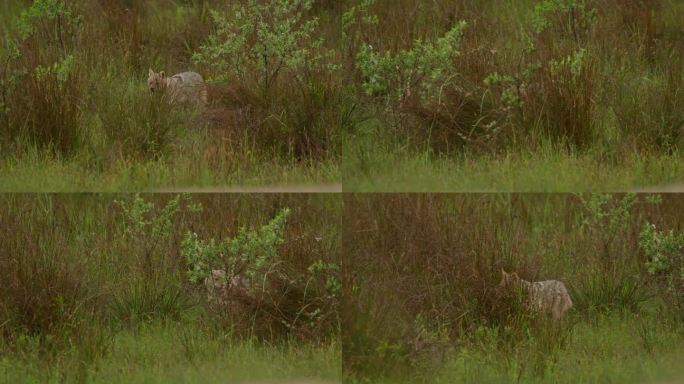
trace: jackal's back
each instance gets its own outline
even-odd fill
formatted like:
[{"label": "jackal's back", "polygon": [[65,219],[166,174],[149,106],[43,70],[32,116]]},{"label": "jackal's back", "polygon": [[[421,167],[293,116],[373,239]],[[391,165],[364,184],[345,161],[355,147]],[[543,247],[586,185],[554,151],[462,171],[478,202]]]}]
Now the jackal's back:
[{"label": "jackal's back", "polygon": [[168,80],[168,88],[174,102],[185,103],[187,102],[202,103],[206,104],[207,100],[207,91],[202,76],[195,72],[183,72],[172,76]]},{"label": "jackal's back", "polygon": [[530,283],[529,288],[530,292],[530,304],[538,311],[547,313],[552,315],[554,319],[562,319],[567,311],[573,306],[571,298],[563,282],[555,280],[548,280]]}]

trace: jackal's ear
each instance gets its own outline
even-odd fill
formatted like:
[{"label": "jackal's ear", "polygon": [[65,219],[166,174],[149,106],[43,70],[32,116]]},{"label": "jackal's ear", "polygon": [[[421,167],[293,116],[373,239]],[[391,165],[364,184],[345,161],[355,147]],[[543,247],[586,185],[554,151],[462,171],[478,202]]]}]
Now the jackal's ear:
[{"label": "jackal's ear", "polygon": [[155,73],[154,72],[150,67],[148,74],[150,76],[154,76]]},{"label": "jackal's ear", "polygon": [[159,74],[162,79],[163,79],[167,76],[165,76],[165,72],[164,71],[160,71],[160,72]]}]

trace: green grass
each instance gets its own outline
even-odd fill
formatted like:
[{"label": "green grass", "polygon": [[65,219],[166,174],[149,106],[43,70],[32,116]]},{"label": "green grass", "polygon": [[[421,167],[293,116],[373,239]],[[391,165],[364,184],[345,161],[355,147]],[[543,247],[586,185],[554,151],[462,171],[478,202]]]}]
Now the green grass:
[{"label": "green grass", "polygon": [[364,159],[363,166],[359,160],[346,160],[343,164],[344,190],[354,192],[558,192],[605,191],[609,192],[632,191],[648,188],[658,190],[684,181],[684,159],[679,155],[655,154],[651,156],[636,155],[613,163],[603,161],[591,154],[572,154],[562,151],[509,152],[498,155],[473,156],[465,154],[454,157],[437,156],[427,152],[420,153],[399,150],[395,152],[373,153]]},{"label": "green grass", "polygon": [[339,182],[340,178],[339,166],[332,161],[306,163],[274,161],[264,161],[233,172],[224,172],[204,166],[193,159],[157,160],[145,160],[134,162],[119,162],[110,166],[105,172],[92,169],[87,165],[87,161],[55,159],[48,154],[33,152],[24,156],[20,160],[9,158],[0,162],[0,192],[134,192],[152,190],[175,189],[218,188],[236,186],[301,185],[316,185]]},{"label": "green grass", "polygon": [[[366,10],[357,0],[315,2],[303,19],[319,18],[320,24],[299,44],[336,69],[329,71],[313,67],[283,68],[269,93],[258,90],[263,79],[255,63],[244,64],[239,75],[223,73],[214,64],[192,61],[215,29],[209,11],[213,9],[231,19],[235,14],[225,2],[160,0],[143,2],[67,2],[74,17],[73,31],[39,9],[24,27],[35,26],[32,38],[19,36],[20,14],[31,4],[16,0],[3,2],[0,33],[6,38],[0,49],[0,191],[122,191],[343,182],[346,191],[542,191],[631,190],[684,182],[683,136],[684,79],[681,31],[684,24],[684,5],[674,0],[612,0],[588,2],[589,13],[548,5],[550,12],[538,12],[539,1],[374,0]],[[200,72],[208,81],[230,75],[228,81],[211,84],[207,113],[185,114],[155,103],[145,85],[149,67],[171,74],[189,70]],[[378,54],[391,56],[442,37],[459,19],[468,23],[460,40],[439,61],[440,70],[426,74],[411,59],[402,65],[408,68],[364,70],[357,52],[369,44]],[[362,88],[367,80],[388,75],[388,88],[369,95]],[[423,81],[433,76],[439,98],[421,93]],[[37,75],[62,62],[72,63],[62,74]],[[549,23],[545,31],[534,29],[535,20]],[[409,74],[410,79],[392,79],[394,71]],[[63,47],[52,44],[58,30]],[[323,38],[321,48],[305,42]],[[356,6],[355,17],[342,16]]]},{"label": "green grass", "polygon": [[[65,382],[141,382],[154,383],[255,382],[308,379],[336,382],[341,376],[341,350],[339,335],[338,295],[326,287],[335,272],[310,272],[309,267],[317,262],[336,263],[340,239],[337,224],[342,202],[336,196],[313,194],[202,194],[180,197],[157,193],[143,196],[150,207],[131,195],[91,194],[0,194],[0,281],[0,383]],[[260,227],[285,207],[291,211],[275,252],[270,253],[269,272],[288,277],[286,290],[268,280],[252,289],[264,291],[257,297],[235,299],[224,307],[209,298],[203,280],[192,282],[187,271],[195,266],[180,243],[190,230],[201,239],[217,241]],[[173,210],[174,201],[178,203],[178,211]]]},{"label": "green grass", "polygon": [[[645,242],[641,231],[648,222],[664,233],[680,234],[682,195],[578,195],[544,193],[540,194],[354,194],[345,199],[345,227],[354,228],[345,235],[345,248],[350,271],[344,277],[343,325],[344,373],[354,383],[639,383],[682,382],[684,371],[679,358],[684,351],[684,329],[680,287],[670,287],[669,281],[679,281],[681,250],[668,254],[662,240],[656,247],[673,266],[661,274],[651,274],[647,269],[652,242]],[[574,306],[559,324],[529,311],[501,286],[502,270],[515,271],[526,281],[561,280],[568,290]]]},{"label": "green grass", "polygon": [[[281,80],[271,94],[263,95],[254,88],[252,67],[245,68],[245,78],[231,78],[223,82],[211,81],[221,75],[209,65],[200,67],[191,60],[214,28],[208,10],[232,14],[227,4],[217,1],[187,2],[158,0],[141,3],[122,2],[94,3],[87,1],[64,2],[60,0],[33,4],[20,1],[8,1],[1,4],[0,85],[0,191],[62,192],[83,191],[131,191],[188,188],[332,183],[340,181],[338,133],[345,123],[338,80],[309,72]],[[148,90],[146,81],[149,67],[171,75],[185,71],[198,71],[209,84],[209,104],[200,111],[175,105],[169,106]],[[69,9],[55,18],[48,9],[50,4]],[[332,36],[330,23],[317,29],[316,35]],[[60,63],[72,63],[60,69],[37,75],[47,68],[58,68]],[[30,7],[32,16],[24,21],[20,15]],[[21,26],[33,31],[31,36],[20,35]],[[314,17],[326,10],[315,10],[305,17]],[[61,46],[57,48],[54,34],[58,34]]]},{"label": "green grass", "polygon": [[528,339],[516,346],[512,353],[503,353],[496,344],[474,345],[452,351],[442,367],[432,374],[407,380],[389,380],[386,382],[414,382],[419,381],[433,383],[506,383],[515,382],[538,383],[651,383],[680,382],[684,376],[684,369],[679,358],[684,351],[684,336],[682,327],[665,324],[657,315],[612,314],[598,316],[577,323],[572,329],[566,344],[548,353],[542,350],[534,339]]},{"label": "green grass", "polygon": [[[342,174],[346,191],[370,192],[381,191],[497,192],[624,191],[684,182],[684,162],[681,155],[684,94],[680,32],[684,19],[682,3],[668,0],[572,2],[566,4],[585,4],[589,13],[550,1],[444,1],[377,0],[367,11],[378,18],[378,24],[354,28],[358,45],[370,44],[384,58],[443,36],[460,19],[468,23],[448,71],[455,75],[441,79],[437,101],[419,93],[422,80],[431,77],[416,75],[404,83],[389,83],[389,90],[369,95],[359,92],[359,104],[366,122],[357,124],[346,139]],[[572,75],[558,70],[558,62],[568,63],[579,51],[584,54]],[[348,56],[348,68],[356,68],[355,77],[387,85],[370,75],[361,76],[353,55]],[[404,92],[402,86],[412,91],[398,101],[386,95]],[[540,31],[533,28],[534,20],[547,22],[548,29]],[[492,85],[491,75],[510,76],[498,85]],[[408,66],[404,71],[420,74],[420,68]],[[382,66],[377,74],[383,80]]]},{"label": "green grass", "polygon": [[231,339],[229,335],[223,335],[201,329],[195,322],[181,323],[156,323],[143,325],[139,329],[122,331],[106,338],[98,347],[106,351],[104,355],[88,365],[84,343],[53,354],[48,360],[39,351],[25,350],[19,355],[7,355],[0,358],[0,381],[8,383],[46,383],[69,382],[113,383],[223,383],[286,382],[290,380],[313,379],[328,382],[338,382],[341,376],[340,359],[341,354],[340,345],[333,343],[319,345],[295,343],[278,345],[268,345],[255,341]]}]

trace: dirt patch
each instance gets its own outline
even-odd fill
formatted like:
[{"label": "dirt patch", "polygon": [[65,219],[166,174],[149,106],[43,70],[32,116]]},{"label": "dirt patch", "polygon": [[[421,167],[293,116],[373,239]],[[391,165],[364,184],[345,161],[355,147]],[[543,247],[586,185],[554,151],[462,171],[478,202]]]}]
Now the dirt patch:
[{"label": "dirt patch", "polygon": [[633,192],[640,193],[679,193],[684,192],[684,183],[680,183],[678,184],[674,184],[658,186],[640,187],[634,189]]},{"label": "dirt patch", "polygon": [[239,186],[195,187],[164,187],[149,190],[145,192],[162,193],[342,193],[342,185],[339,183],[330,183],[328,184],[304,184],[286,185],[264,186]]}]

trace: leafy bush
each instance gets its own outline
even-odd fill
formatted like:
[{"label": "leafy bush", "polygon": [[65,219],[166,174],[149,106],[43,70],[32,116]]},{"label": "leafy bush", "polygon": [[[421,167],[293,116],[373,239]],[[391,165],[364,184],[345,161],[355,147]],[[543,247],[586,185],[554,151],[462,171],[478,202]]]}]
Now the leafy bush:
[{"label": "leafy bush", "polygon": [[76,14],[72,4],[64,0],[35,0],[28,8],[21,12],[17,25],[21,38],[26,39],[35,35],[39,35],[45,38],[50,42],[54,43],[58,43],[60,48],[64,49],[73,44],[73,38],[78,32],[81,21],[81,17]]},{"label": "leafy bush", "polygon": [[260,85],[263,96],[269,95],[272,89],[276,87],[283,72],[299,78],[303,72],[325,68],[320,52],[322,40],[314,37],[314,32],[318,24],[318,18],[305,19],[304,13],[311,10],[313,0],[298,0],[286,1],[270,0],[263,2],[256,0],[248,0],[245,5],[239,4],[232,7],[231,17],[227,17],[214,10],[210,12],[217,31],[210,35],[207,41],[193,56],[194,63],[207,65],[212,68],[215,74],[213,80],[220,81],[236,78],[241,81],[254,80]]},{"label": "leafy bush", "polygon": [[[491,97],[482,87],[466,78],[459,72],[456,59],[462,56],[461,48],[467,23],[461,21],[451,24],[444,35],[435,39],[416,39],[411,47],[394,52],[390,50],[379,52],[367,41],[360,43],[356,55],[355,68],[361,79],[360,87],[364,94],[381,103],[393,126],[406,128],[410,140],[421,144],[426,142],[433,151],[447,153],[460,149],[466,144],[476,148],[483,148],[492,143],[508,124],[507,118],[501,109],[491,103]],[[349,39],[365,39],[358,29],[378,24],[378,17],[371,14],[367,5],[347,14],[347,18],[357,17],[357,21],[347,21],[348,25],[356,26],[357,34],[350,33]]]},{"label": "leafy bush", "polygon": [[658,231],[653,223],[646,223],[639,235],[639,244],[647,259],[645,263],[646,268],[649,274],[652,275],[665,291],[665,298],[678,315],[684,315],[684,233],[677,233],[672,230],[668,232]]},{"label": "leafy bush", "polygon": [[356,4],[351,6],[341,16],[343,42],[346,46],[347,50],[346,54],[350,58],[355,58],[359,50],[359,44],[369,36],[363,32],[370,30],[377,32],[375,29],[379,23],[379,17],[371,12],[371,8],[376,2],[376,0],[359,0]]},{"label": "leafy bush", "polygon": [[147,254],[154,252],[159,243],[170,236],[172,220],[175,214],[179,211],[180,201],[180,194],[172,199],[156,214],[152,211],[156,205],[146,201],[137,193],[131,202],[120,200],[116,202],[121,208],[124,220],[124,232],[141,245]]},{"label": "leafy bush", "polygon": [[340,118],[344,114],[343,95],[336,77],[338,67],[330,59],[332,52],[322,47],[323,39],[318,36],[318,18],[307,16],[312,12],[313,0],[280,1],[276,0],[249,0],[235,5],[225,14],[212,10],[211,16],[216,29],[193,56],[194,63],[207,67],[212,74],[210,81],[218,83],[215,88],[237,97],[223,97],[214,104],[217,111],[223,111],[224,117],[216,120],[224,124],[229,116],[245,116],[245,121],[232,122],[230,129],[244,132],[242,141],[255,140],[260,146],[290,155],[297,160],[329,158],[338,154],[335,132],[339,131]]},{"label": "leafy bush", "polygon": [[668,232],[659,232],[654,224],[648,223],[644,225],[639,237],[640,241],[640,245],[647,257],[646,266],[649,273],[653,275],[664,273],[680,272],[677,267],[682,263],[682,249],[684,246],[684,234],[676,233],[672,229]]},{"label": "leafy bush", "polygon": [[253,282],[260,282],[264,280],[267,274],[279,263],[277,255],[277,247],[284,241],[283,236],[284,226],[290,213],[290,209],[283,209],[267,224],[257,230],[241,227],[236,237],[224,239],[220,244],[213,239],[207,241],[199,239],[196,233],[187,232],[181,244],[181,252],[189,264],[188,276],[191,282],[195,283],[204,281],[214,269],[223,269],[231,276],[243,274]]},{"label": "leafy bush", "polygon": [[629,193],[625,195],[620,199],[610,194],[593,193],[587,200],[580,195],[584,210],[582,221],[582,227],[587,228],[594,227],[606,232],[610,236],[614,235],[617,231],[626,229],[631,219],[631,211],[633,207],[638,201],[637,195],[633,193]]},{"label": "leafy bush", "polygon": [[339,272],[339,267],[337,264],[330,262],[325,262],[322,260],[317,260],[307,268],[313,279],[317,276],[322,276],[325,282],[325,286],[330,296],[334,298],[338,298],[341,296],[342,288],[341,281],[337,275]]},{"label": "leafy bush", "polygon": [[540,33],[546,30],[555,28],[570,36],[577,42],[579,42],[581,33],[585,37],[594,20],[596,12],[595,9],[589,8],[585,0],[542,0],[535,5],[532,21],[533,28],[536,33]]},{"label": "leafy bush", "polygon": [[596,64],[591,59],[590,35],[596,20],[596,11],[581,0],[544,0],[537,3],[533,11],[530,30],[523,32],[520,43],[522,47],[520,62],[514,71],[501,73],[493,71],[485,80],[485,84],[501,107],[519,125],[525,128],[529,133],[541,134],[572,149],[587,147],[591,138],[594,121],[594,106],[597,90],[594,84],[596,76]]},{"label": "leafy bush", "polygon": [[419,39],[415,41],[413,47],[407,50],[402,50],[394,54],[388,51],[383,54],[374,51],[371,45],[363,45],[358,52],[356,65],[363,77],[362,89],[369,95],[379,95],[383,97],[388,105],[393,102],[400,102],[413,94],[417,94],[423,100],[427,102],[436,100],[439,104],[443,95],[443,89],[453,83],[457,74],[453,60],[462,54],[459,49],[463,32],[467,25],[465,21],[459,21],[445,35],[432,42]]},{"label": "leafy bush", "polygon": [[[270,222],[257,229],[240,228],[236,236],[217,243],[214,239],[205,240],[199,239],[197,233],[187,232],[181,243],[181,252],[188,264],[187,276],[192,283],[199,283],[210,277],[214,279],[213,270],[221,271],[221,282],[212,281],[211,284],[219,283],[223,290],[214,298],[216,288],[207,286],[210,300],[218,302],[213,307],[218,315],[237,331],[244,327],[250,334],[265,337],[281,336],[287,334],[308,338],[319,338],[334,329],[338,321],[337,304],[342,289],[338,275],[339,269],[335,263],[316,260],[309,266],[304,274],[298,273],[292,266],[284,264],[278,256],[278,246],[284,242],[284,228],[291,210],[284,208]],[[253,321],[255,317],[260,318],[258,322]]]}]

